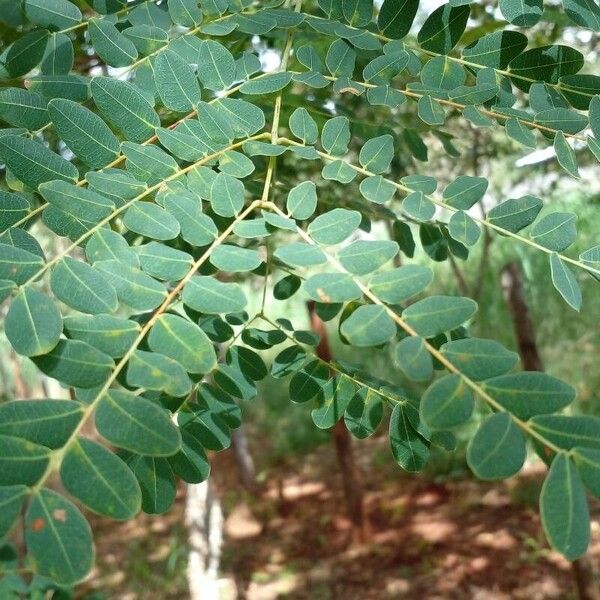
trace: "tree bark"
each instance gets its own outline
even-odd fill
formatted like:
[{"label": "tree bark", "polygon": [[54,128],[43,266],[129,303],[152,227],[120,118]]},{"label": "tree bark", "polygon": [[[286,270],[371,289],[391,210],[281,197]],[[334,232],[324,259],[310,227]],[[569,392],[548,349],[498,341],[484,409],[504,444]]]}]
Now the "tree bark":
[{"label": "tree bark", "polygon": [[[535,337],[535,330],[524,292],[521,268],[517,262],[511,262],[502,269],[502,285],[505,298],[512,316],[519,351],[525,370],[534,371],[543,371],[544,368]],[[588,556],[584,556],[572,562],[572,570],[577,589],[579,600],[600,600],[600,591],[592,562]]]},{"label": "tree bark", "polygon": [[223,516],[220,504],[209,482],[207,481],[197,484],[188,484],[186,492],[186,502],[185,517],[189,532],[189,543],[190,547],[187,572],[191,600],[218,600],[220,595],[218,574],[221,554],[222,538]]},{"label": "tree bark", "polygon": [[[347,513],[353,528],[353,537],[355,541],[364,541],[368,535],[364,508],[362,487],[353,454],[352,439],[343,422],[339,421],[332,429],[332,434],[341,475],[346,505]],[[320,337],[320,342],[316,349],[316,353],[319,358],[328,363],[332,361],[331,350],[325,325],[316,313],[314,301],[308,301],[307,306],[310,318],[311,327]]]},{"label": "tree bark", "polygon": [[248,440],[243,424],[239,428],[232,430],[232,445],[240,475],[241,482],[244,487],[250,494],[255,495],[258,490],[258,485],[256,479],[255,465],[249,447]]}]

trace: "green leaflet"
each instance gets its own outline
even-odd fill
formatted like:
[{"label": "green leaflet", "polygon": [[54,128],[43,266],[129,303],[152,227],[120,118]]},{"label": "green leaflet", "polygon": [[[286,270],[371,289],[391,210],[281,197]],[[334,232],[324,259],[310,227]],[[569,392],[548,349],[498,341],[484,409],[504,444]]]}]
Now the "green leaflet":
[{"label": "green leaflet", "polygon": [[536,197],[527,195],[517,199],[510,199],[491,209],[488,215],[488,219],[490,223],[508,231],[516,233],[532,223],[537,217],[543,205],[543,201]]},{"label": "green leaflet", "polygon": [[322,390],[317,407],[311,411],[311,416],[316,426],[321,429],[330,429],[341,419],[355,392],[355,387],[351,380],[343,375],[337,375],[329,380]]},{"label": "green leaflet", "polygon": [[426,391],[421,400],[420,407],[420,415],[424,423],[432,429],[448,429],[462,424],[470,418],[474,405],[473,391],[468,387],[461,375],[450,374],[434,382]]},{"label": "green leaflet", "polygon": [[68,400],[46,400],[16,400],[3,403],[0,407],[0,434],[21,438],[38,445],[53,449],[60,448],[66,443],[82,417],[83,407],[79,402]]},{"label": "green leaflet", "polygon": [[54,153],[37,141],[13,135],[0,136],[0,156],[14,175],[18,179],[28,186],[35,189],[43,182],[57,179],[76,182],[78,175],[77,168],[59,155]]},{"label": "green leaflet", "polygon": [[409,61],[409,57],[408,53],[404,51],[400,51],[389,54],[385,54],[381,56],[377,57],[367,64],[363,70],[363,78],[365,82],[378,85],[385,85],[389,83],[391,79],[400,73],[407,65]]},{"label": "green leaflet", "polygon": [[174,473],[188,483],[199,483],[208,479],[210,472],[210,466],[203,445],[191,433],[186,430],[181,430],[182,442],[181,449],[174,455],[169,457],[168,461]]},{"label": "green leaflet", "polygon": [[527,45],[527,37],[521,32],[507,30],[503,30],[487,34],[479,38],[463,49],[462,54],[465,59],[478,64],[493,68],[505,69],[509,62],[523,51]]},{"label": "green leaflet", "polygon": [[24,7],[25,14],[28,20],[40,26],[61,29],[68,28],[78,24],[82,19],[81,11],[72,3],[67,0],[24,0]]},{"label": "green leaflet", "polygon": [[447,55],[458,42],[466,27],[470,12],[470,7],[466,5],[456,7],[449,4],[441,6],[432,13],[428,17],[418,33],[417,40],[423,49]]},{"label": "green leaflet", "polygon": [[25,283],[28,279],[34,276],[44,264],[44,258],[34,253],[9,244],[0,243],[0,277],[4,280],[12,281],[18,285]]},{"label": "green leaflet", "polygon": [[321,144],[326,152],[335,156],[346,155],[351,136],[348,118],[341,116],[327,120],[323,128],[321,135]]},{"label": "green leaflet", "polygon": [[28,491],[25,485],[18,485],[14,486],[5,486],[0,489],[0,538],[4,538],[7,535],[19,516],[23,503]]},{"label": "green leaflet", "polygon": [[167,294],[165,286],[133,266],[124,263],[118,260],[101,260],[95,265],[102,273],[115,289],[119,300],[134,309],[141,311],[154,309],[163,302]]},{"label": "green leaflet", "polygon": [[176,493],[176,484],[173,472],[169,463],[166,458],[148,457],[141,456],[133,458],[129,463],[129,467],[133,470],[141,489],[142,495],[142,508],[145,513],[150,514],[161,514],[167,511],[172,505],[175,499]]},{"label": "green leaflet", "polygon": [[31,78],[31,90],[39,93],[49,99],[62,97],[68,99],[79,102],[85,101],[89,96],[89,85],[90,79],[84,76],[71,74],[69,75],[39,75]]},{"label": "green leaflet", "polygon": [[388,240],[376,241],[357,240],[341,249],[338,253],[338,259],[342,265],[348,272],[359,275],[363,275],[372,273],[394,257],[400,251],[397,242]]},{"label": "green leaflet", "polygon": [[26,286],[18,294],[12,302],[5,321],[5,330],[7,338],[16,352],[22,355],[30,357],[44,355],[55,347],[59,341],[62,330],[62,320],[60,312],[53,301],[47,296]]},{"label": "green leaflet", "polygon": [[124,35],[116,28],[114,24],[107,19],[92,19],[88,25],[88,29],[91,40],[98,55],[108,64],[114,67],[124,67],[134,62],[138,56],[137,50],[133,42]]},{"label": "green leaflet", "polygon": [[383,417],[383,403],[380,395],[369,389],[361,387],[354,395],[348,404],[344,416],[344,421],[346,426],[353,436],[359,439],[364,439],[374,434]]},{"label": "green leaflet", "polygon": [[467,210],[483,198],[488,186],[488,182],[484,177],[460,176],[445,188],[443,195],[445,203],[455,208],[463,210]]},{"label": "green leaflet", "polygon": [[155,81],[158,93],[165,107],[178,112],[190,112],[201,99],[200,86],[192,68],[172,50],[168,49],[157,55],[154,64]]},{"label": "green leaflet", "polygon": [[600,30],[600,9],[597,4],[590,2],[580,2],[576,0],[562,0],[562,4],[565,12],[573,22],[577,24],[595,31]]},{"label": "green leaflet", "polygon": [[398,304],[419,293],[425,289],[433,280],[433,273],[430,268],[418,265],[405,265],[405,266],[375,274],[369,283],[369,287],[376,296],[387,303]]},{"label": "green leaflet", "polygon": [[553,443],[565,450],[569,450],[577,446],[583,446],[593,448],[600,448],[600,418],[591,416],[538,415],[531,420],[532,427]]},{"label": "green leaflet", "polygon": [[146,273],[155,278],[166,281],[179,281],[188,273],[192,266],[193,262],[191,255],[163,244],[156,242],[151,242],[147,244],[136,248],[139,257],[141,269]]},{"label": "green leaflet", "polygon": [[96,513],[120,520],[126,520],[134,517],[141,509],[141,494],[139,486],[132,472],[120,458],[99,444],[90,440],[81,438],[69,447],[61,465],[60,474],[62,482],[68,492]]},{"label": "green leaflet", "polygon": [[52,290],[56,297],[69,306],[81,312],[93,314],[114,312],[118,306],[117,294],[114,289],[98,271],[84,262],[76,260],[66,256],[52,269],[51,282]]},{"label": "green leaflet", "polygon": [[200,312],[209,314],[232,313],[241,311],[245,308],[247,301],[242,289],[238,284],[221,282],[212,277],[206,276],[198,276],[192,278],[184,288],[182,296],[183,302],[191,308]]},{"label": "green leaflet", "polygon": [[310,297],[316,301],[324,303],[335,303],[348,301],[360,298],[362,292],[350,275],[343,273],[322,273],[313,275],[304,282],[304,288]]},{"label": "green leaflet", "polygon": [[340,243],[349,237],[359,227],[361,220],[361,214],[357,211],[351,211],[346,209],[336,208],[319,216],[311,222],[308,228],[308,233],[317,243],[327,245],[332,245]]},{"label": "green leaflet", "polygon": [[180,226],[175,217],[161,207],[149,202],[138,201],[131,206],[126,212],[122,223],[130,230],[145,236],[151,239],[164,240],[170,240],[176,237],[180,231]]},{"label": "green leaflet", "polygon": [[368,140],[362,148],[359,155],[359,161],[363,168],[377,174],[385,172],[389,167],[394,155],[394,148],[392,136],[387,134]]},{"label": "green leaflet", "polygon": [[47,202],[64,212],[76,215],[79,218],[91,222],[99,221],[110,215],[115,208],[114,203],[110,200],[99,194],[88,189],[76,186],[66,182],[57,180],[40,185],[39,191]]},{"label": "green leaflet", "polygon": [[3,232],[29,213],[31,208],[30,199],[25,195],[0,191],[0,232]]},{"label": "green leaflet", "polygon": [[71,100],[58,98],[50,101],[48,105],[49,115],[60,136],[74,153],[91,168],[101,168],[116,159],[120,153],[120,145],[118,140],[103,120],[90,110]]},{"label": "green leaflet", "polygon": [[168,5],[169,14],[174,23],[187,27],[192,27],[199,24],[202,20],[202,13],[195,0],[169,0]]},{"label": "green leaflet", "polygon": [[480,237],[481,231],[476,222],[466,213],[462,211],[457,211],[452,215],[448,224],[448,231],[452,238],[466,246],[472,246],[476,244]]},{"label": "green leaflet", "polygon": [[415,18],[419,3],[418,0],[384,0],[379,12],[377,22],[378,27],[382,34],[395,39],[401,39],[407,35]]},{"label": "green leaflet", "polygon": [[515,366],[519,359],[517,354],[506,349],[496,341],[476,338],[466,338],[459,340],[454,340],[443,344],[440,350],[445,357],[465,375],[471,379],[478,381],[505,374]]},{"label": "green leaflet", "polygon": [[105,314],[90,316],[69,316],[64,318],[64,331],[67,336],[87,343],[113,358],[120,358],[129,350],[140,332],[141,327],[137,322]]},{"label": "green leaflet", "polygon": [[418,115],[421,120],[426,123],[433,126],[438,125],[443,125],[446,118],[446,114],[444,108],[429,95],[426,95],[419,98],[417,105],[418,105]]},{"label": "green leaflet", "polygon": [[314,183],[310,181],[306,181],[299,184],[290,190],[287,198],[286,207],[289,215],[295,219],[302,220],[308,219],[315,211],[317,204],[317,198],[316,187]]},{"label": "green leaflet", "polygon": [[452,90],[464,84],[466,79],[466,73],[463,67],[459,64],[450,60],[447,56],[438,56],[430,59],[424,66],[420,75],[422,83],[429,88],[445,90]]},{"label": "green leaflet", "polygon": [[600,452],[595,449],[581,447],[574,449],[572,455],[578,471],[586,486],[596,498],[600,495]]},{"label": "green leaflet", "polygon": [[218,231],[214,222],[209,216],[202,213],[202,207],[198,200],[189,195],[179,193],[166,196],[164,203],[164,208],[176,218],[179,223],[180,229],[180,234],[183,239],[194,246],[205,246],[213,242],[218,235]]},{"label": "green leaflet", "polygon": [[352,77],[354,72],[356,57],[356,53],[351,45],[343,39],[336,39],[330,46],[327,53],[325,61],[327,68],[333,77]]},{"label": "green leaflet", "polygon": [[149,138],[153,135],[156,128],[160,126],[160,119],[152,106],[141,92],[131,83],[105,77],[95,77],[91,84],[91,91],[93,99],[103,115],[129,139],[135,142],[141,142]]},{"label": "green leaflet", "polygon": [[504,479],[517,473],[522,467],[526,457],[526,441],[523,434],[507,412],[499,412],[490,416],[482,423],[477,432],[469,444],[467,452],[467,461],[471,469],[480,479],[489,480]]},{"label": "green leaflet", "polygon": [[366,306],[360,306],[346,319],[342,323],[340,327],[340,333],[347,339],[349,343],[355,346],[375,346],[389,341],[396,334],[396,326],[384,307],[375,305],[368,305]]},{"label": "green leaflet", "polygon": [[246,377],[253,381],[259,381],[265,378],[268,374],[268,370],[261,357],[257,353],[250,349],[243,346],[233,346],[228,351],[226,355],[226,363],[239,370]]},{"label": "green leaflet", "polygon": [[329,378],[329,370],[327,365],[319,360],[312,360],[295,373],[291,379],[289,385],[289,394],[291,402],[303,403],[312,399],[321,392]]},{"label": "green leaflet", "polygon": [[500,0],[499,7],[502,14],[505,19],[514,25],[521,27],[531,27],[538,23],[541,17],[543,10],[543,4],[542,0],[535,0],[526,4],[517,0]]},{"label": "green leaflet", "polygon": [[282,378],[296,372],[302,367],[306,360],[306,352],[299,346],[294,345],[284,349],[274,358],[271,366],[270,373],[274,378]]},{"label": "green leaflet", "polygon": [[165,410],[153,403],[129,392],[114,390],[110,390],[102,397],[95,414],[95,423],[99,433],[108,441],[117,446],[141,454],[151,456],[169,456],[174,454],[180,449],[181,439],[178,428],[173,424]]},{"label": "green leaflet", "polygon": [[398,464],[405,470],[411,472],[415,472],[419,471],[423,468],[429,457],[429,444],[425,438],[413,428],[414,417],[410,419],[410,411],[417,411],[409,402],[400,402],[395,405],[390,418],[389,431],[390,445],[393,457]]},{"label": "green leaflet", "polygon": [[379,204],[384,204],[391,201],[396,192],[396,188],[391,182],[379,175],[377,176],[368,177],[361,181],[359,188],[363,197],[369,201]]},{"label": "green leaflet", "polygon": [[321,249],[311,244],[298,242],[295,242],[278,247],[272,255],[284,263],[293,267],[306,267],[324,264],[327,262],[327,258]]},{"label": "green leaflet", "polygon": [[175,360],[183,366],[188,372],[205,374],[211,371],[216,364],[216,355],[212,344],[207,336],[197,325],[180,317],[170,314],[161,315],[153,327],[148,338],[148,344],[153,351],[161,353]]},{"label": "green leaflet", "polygon": [[472,317],[477,310],[477,304],[469,298],[444,296],[431,296],[413,304],[402,312],[403,319],[420,335],[424,337],[431,337],[459,326]]},{"label": "green leaflet", "polygon": [[373,14],[373,7],[370,0],[342,0],[342,10],[345,20],[351,25],[355,27],[364,27],[370,22]]},{"label": "green leaflet", "polygon": [[562,131],[557,131],[554,140],[554,148],[559,163],[572,177],[579,178],[578,162],[575,153],[573,149],[566,139]]},{"label": "green leaflet", "polygon": [[34,361],[38,368],[47,375],[69,386],[84,388],[91,388],[104,383],[111,373],[114,363],[110,357],[93,347],[83,342],[75,340],[65,340],[61,339],[51,351],[41,356],[36,357]]},{"label": "green leaflet", "polygon": [[582,68],[584,61],[582,54],[571,47],[560,45],[536,47],[518,55],[510,61],[508,66],[511,73],[520,76],[512,78],[513,83],[522,90],[528,91],[531,85],[531,81],[543,81],[556,84],[562,76],[576,73]]},{"label": "green leaflet", "polygon": [[544,373],[536,372],[523,372],[504,375],[487,380],[482,386],[494,399],[510,412],[525,420],[537,415],[546,414],[556,412],[571,403],[575,397],[575,390],[569,385],[558,379]]},{"label": "green leaflet", "polygon": [[[67,587],[83,579],[92,567],[94,556],[93,538],[89,525],[76,507],[70,502],[55,492],[44,488],[34,494],[26,514],[25,538],[28,551],[35,562],[39,574]],[[54,550],[49,552],[49,548]]]},{"label": "green leaflet", "polygon": [[44,30],[39,29],[30,32],[17,39],[4,50],[0,55],[0,78],[5,79],[15,78],[26,74],[39,64],[43,57],[47,44],[48,37],[48,32]]},{"label": "green leaflet", "polygon": [[263,261],[258,251],[253,249],[243,248],[235,245],[223,244],[216,247],[211,254],[210,261],[215,267],[221,271],[230,272],[246,272],[255,270],[261,265]]},{"label": "green leaflet", "polygon": [[292,73],[281,72],[279,73],[275,73],[267,74],[260,78],[253,79],[242,84],[240,92],[247,95],[259,95],[270,94],[278,92],[285,88],[292,81]]},{"label": "green leaflet", "polygon": [[551,277],[553,285],[567,303],[573,308],[579,312],[582,302],[582,293],[576,278],[572,271],[556,253],[551,253],[550,258]]},{"label": "green leaflet", "polygon": [[590,532],[589,512],[584,488],[575,466],[569,457],[561,453],[556,455],[551,465],[540,495],[540,510],[543,527],[550,544],[569,560],[574,560],[584,554],[589,544]]},{"label": "green leaflet", "polygon": [[146,389],[161,391],[171,396],[180,398],[187,395],[191,391],[192,383],[183,367],[176,361],[162,354],[137,349],[129,360],[126,380],[129,385]]},{"label": "green leaflet", "polygon": [[168,45],[168,33],[165,29],[146,23],[145,23],[126,28],[123,33],[134,45],[141,55],[147,56],[151,55],[161,50]]},{"label": "green leaflet", "polygon": [[244,204],[245,191],[244,184],[236,178],[225,173],[219,173],[216,177],[211,187],[210,198],[213,209],[218,215],[225,217],[231,217],[236,215],[243,208]]},{"label": "green leaflet", "polygon": [[419,190],[408,195],[402,202],[402,209],[408,216],[417,221],[424,222],[431,220],[435,216],[436,206]]},{"label": "green leaflet", "polygon": [[535,118],[535,122],[545,127],[558,130],[570,134],[576,134],[585,128],[588,124],[588,119],[580,113],[561,107],[549,108],[536,113]]},{"label": "green leaflet", "polygon": [[126,166],[128,171],[137,179],[145,182],[149,185],[155,185],[163,181],[168,180],[178,173],[179,168],[177,163],[174,158],[156,146],[150,145],[137,144],[130,142],[123,142],[121,149],[126,158]]},{"label": "green leaflet", "polygon": [[0,118],[15,127],[23,127],[34,130],[43,127],[49,122],[49,118],[47,110],[47,102],[42,95],[31,91],[13,87],[10,87],[0,90]]},{"label": "green leaflet", "polygon": [[318,128],[316,123],[305,108],[300,107],[295,110],[290,117],[289,124],[291,132],[305,144],[310,145],[316,143],[318,136]]},{"label": "green leaflet", "polygon": [[41,478],[45,472],[50,459],[50,449],[20,438],[0,434],[0,486],[9,486],[21,484],[33,487]]},{"label": "green leaflet", "polygon": [[433,375],[433,362],[430,354],[426,347],[423,339],[415,336],[408,336],[400,341],[395,349],[395,362],[406,376],[413,381],[428,381]]},{"label": "green leaflet", "polygon": [[561,252],[571,245],[575,240],[577,235],[576,224],[577,218],[575,214],[571,213],[566,213],[558,212],[549,214],[543,217],[535,223],[531,230],[530,235],[534,241],[549,249],[557,252]]},{"label": "green leaflet", "polygon": [[216,91],[226,89],[234,82],[236,73],[235,60],[227,48],[221,44],[213,40],[205,40],[199,48],[198,59],[198,64],[203,66],[198,73],[199,78],[204,87]]},{"label": "green leaflet", "polygon": [[113,260],[134,267],[139,267],[139,260],[136,253],[121,235],[108,229],[99,229],[89,239],[85,249],[87,260],[92,264],[101,261],[106,261]]}]

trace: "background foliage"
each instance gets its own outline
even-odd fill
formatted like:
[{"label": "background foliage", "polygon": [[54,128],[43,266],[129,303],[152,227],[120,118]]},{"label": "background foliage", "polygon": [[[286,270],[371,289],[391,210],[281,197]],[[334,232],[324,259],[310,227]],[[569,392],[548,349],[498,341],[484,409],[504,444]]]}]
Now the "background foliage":
[{"label": "background foliage", "polygon": [[[569,311],[582,308],[581,285],[593,286],[600,273],[600,248],[581,213],[532,194],[539,165],[533,167],[519,197],[506,198],[496,168],[517,188],[516,173],[499,158],[489,173],[480,167],[477,154],[492,143],[500,156],[515,147],[550,149],[550,163],[576,179],[600,157],[600,80],[561,32],[599,29],[598,5],[565,0],[561,8],[507,1],[495,6],[453,0],[416,18],[419,1],[333,0],[255,3],[237,0],[92,1],[90,5],[62,0],[1,2],[4,46],[1,54],[0,151],[6,174],[0,196],[0,292],[8,307],[3,328],[13,349],[72,391],[72,399],[12,400],[0,406],[0,535],[10,533],[22,510],[27,553],[6,585],[18,590],[25,585],[16,570],[34,573],[34,585],[73,585],[86,576],[94,562],[92,532],[76,504],[115,519],[168,511],[175,497],[176,477],[192,483],[207,479],[210,469],[206,452],[226,449],[241,420],[240,404],[252,400],[264,378],[286,379],[291,402],[309,405],[315,427],[327,430],[342,418],[356,438],[372,436],[388,412],[391,455],[402,468],[415,472],[425,467],[433,447],[451,451],[476,407],[485,414],[476,431],[469,429],[468,464],[480,479],[507,478],[521,469],[529,444],[550,466],[539,505],[548,542],[571,560],[583,554],[590,538],[586,491],[600,494],[600,419],[567,412],[576,392],[567,382],[545,373],[520,371],[518,355],[506,346],[507,315],[489,315],[493,303],[477,280],[454,294],[437,263],[473,261],[483,282],[491,271],[489,252],[520,252],[541,280],[550,279]],[[400,372],[386,381],[366,364],[326,363],[314,354],[319,337],[280,313],[293,296],[315,300],[318,314],[338,329],[341,343],[393,359]],[[458,156],[465,131],[477,140],[470,167]],[[49,487],[58,473],[65,495]]]}]

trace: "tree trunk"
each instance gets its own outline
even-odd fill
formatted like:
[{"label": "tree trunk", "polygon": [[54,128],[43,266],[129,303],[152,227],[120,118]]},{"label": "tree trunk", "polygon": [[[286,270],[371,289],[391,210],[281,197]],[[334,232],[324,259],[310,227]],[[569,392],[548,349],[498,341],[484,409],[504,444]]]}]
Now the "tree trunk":
[{"label": "tree trunk", "polygon": [[223,515],[218,499],[214,494],[210,483],[206,481],[198,484],[187,485],[185,517],[189,532],[189,544],[190,548],[187,573],[191,600],[219,600],[219,581],[218,576],[221,553],[223,520]]},{"label": "tree trunk", "polygon": [[[535,332],[524,291],[522,274],[520,266],[517,262],[511,262],[502,269],[502,285],[505,298],[512,316],[519,351],[525,370],[534,371],[544,371],[543,362],[535,338]],[[584,556],[572,562],[572,570],[577,589],[579,600],[600,600],[600,593],[592,562],[588,556]]]},{"label": "tree trunk", "polygon": [[256,479],[255,465],[249,447],[248,440],[243,424],[239,428],[232,430],[232,444],[242,484],[250,494],[255,495],[258,490],[258,485]]},{"label": "tree trunk", "polygon": [[[367,523],[364,512],[362,487],[353,454],[352,439],[343,422],[340,421],[331,429],[341,476],[348,516],[352,524],[354,541],[363,541],[367,536]],[[323,322],[316,313],[314,302],[308,301],[307,306],[309,312],[311,327],[320,337],[320,342],[316,349],[317,356],[328,363],[333,361],[326,328]]]}]

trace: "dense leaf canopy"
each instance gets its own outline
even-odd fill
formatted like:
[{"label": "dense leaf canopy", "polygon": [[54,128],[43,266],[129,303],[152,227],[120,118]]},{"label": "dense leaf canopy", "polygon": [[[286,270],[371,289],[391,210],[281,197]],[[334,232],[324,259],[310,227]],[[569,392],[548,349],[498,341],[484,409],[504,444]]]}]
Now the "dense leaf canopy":
[{"label": "dense leaf canopy", "polygon": [[[558,415],[575,397],[570,385],[546,374],[519,372],[517,355],[497,342],[469,336],[469,325],[478,315],[475,299],[428,292],[435,262],[465,260],[485,236],[498,235],[529,252],[547,255],[549,277],[570,308],[581,309],[580,276],[600,278],[600,245],[573,257],[568,251],[577,239],[577,215],[544,209],[544,199],[528,195],[488,206],[488,181],[474,173],[440,183],[427,163],[429,139],[438,138],[452,160],[457,151],[444,127],[496,128],[522,147],[553,146],[557,162],[569,176],[578,177],[578,163],[600,160],[600,77],[589,73],[582,53],[567,44],[539,45],[527,29],[550,19],[572,29],[600,30],[600,10],[596,3],[563,0],[562,7],[502,0],[494,16],[476,2],[451,0],[420,19],[418,0],[267,0],[18,0],[0,0],[5,44],[0,55],[0,158],[6,174],[0,192],[0,298],[8,308],[3,328],[13,349],[73,392],[73,399],[14,400],[0,405],[0,536],[8,533],[23,509],[27,554],[21,567],[61,585],[73,585],[86,577],[94,561],[92,533],[78,506],[114,519],[167,511],[175,499],[176,478],[199,483],[210,474],[206,452],[226,449],[241,420],[240,402],[254,398],[261,379],[288,377],[290,400],[311,405],[314,425],[327,430],[341,419],[358,439],[374,434],[388,409],[392,457],[408,472],[424,468],[432,446],[454,447],[452,429],[466,423],[477,405],[490,412],[469,444],[468,461],[475,475],[487,480],[509,477],[523,466],[528,442],[551,465],[539,504],[549,543],[571,560],[585,552],[590,532],[585,491],[600,494],[600,419]],[[326,363],[315,355],[317,336],[271,314],[269,307],[298,293],[314,300],[323,320],[336,320],[343,343],[392,353],[403,375],[424,386],[421,397],[348,364]],[[48,488],[57,472],[69,499]],[[270,371],[260,354],[275,349]],[[378,234],[380,222],[389,225],[389,239]],[[48,239],[61,238],[56,250],[48,251]],[[98,435],[88,439],[92,422]]]}]

